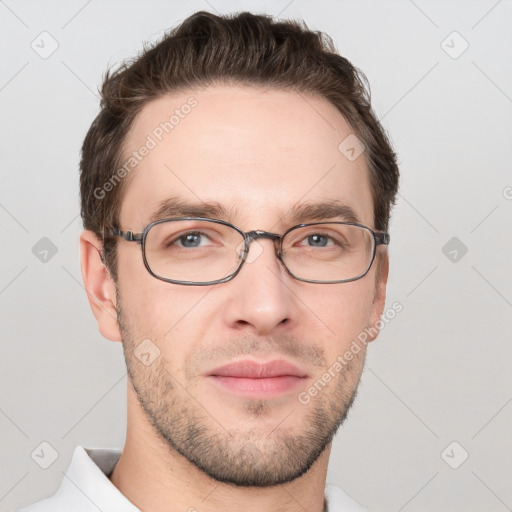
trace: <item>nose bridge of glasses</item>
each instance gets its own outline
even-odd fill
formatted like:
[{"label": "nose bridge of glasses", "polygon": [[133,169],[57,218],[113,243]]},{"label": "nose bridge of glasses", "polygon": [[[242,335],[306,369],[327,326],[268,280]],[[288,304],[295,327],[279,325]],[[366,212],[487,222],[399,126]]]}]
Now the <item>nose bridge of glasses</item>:
[{"label": "nose bridge of glasses", "polygon": [[261,230],[253,230],[245,233],[245,241],[246,251],[249,252],[251,242],[258,239],[269,239],[274,242],[274,246],[279,256],[279,243],[282,237],[282,236],[277,234]]},{"label": "nose bridge of glasses", "polygon": [[265,238],[274,240],[279,240],[281,237],[281,235],[261,230],[254,230],[246,233],[246,238],[250,241],[260,238]]}]

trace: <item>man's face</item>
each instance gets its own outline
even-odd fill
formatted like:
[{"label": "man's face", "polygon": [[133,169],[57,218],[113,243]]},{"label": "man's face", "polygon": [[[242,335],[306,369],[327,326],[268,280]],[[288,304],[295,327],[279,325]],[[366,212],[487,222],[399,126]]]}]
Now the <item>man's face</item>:
[{"label": "man's face", "polygon": [[[354,397],[364,362],[364,346],[342,370],[332,371],[333,365],[362,330],[378,319],[383,307],[382,287],[376,287],[376,264],[363,279],[340,284],[315,284],[292,279],[276,257],[272,240],[260,239],[250,245],[249,261],[231,282],[207,286],[185,286],[157,280],[145,269],[139,244],[118,241],[118,315],[129,374],[140,405],[140,411],[170,447],[214,479],[239,485],[264,486],[288,482],[305,473],[329,444],[347,412]],[[163,202],[172,197],[191,203],[218,202],[231,214],[225,219],[245,231],[265,230],[281,234],[292,226],[286,216],[294,206],[337,200],[353,208],[362,224],[374,228],[372,198],[364,156],[350,162],[337,147],[352,131],[338,111],[325,100],[284,91],[271,91],[260,88],[216,86],[203,91],[185,92],[152,101],[141,111],[126,142],[127,154],[141,147],[156,128],[193,96],[198,103],[148,154],[129,177],[120,212],[120,228],[140,232]],[[278,359],[291,362],[308,375],[281,391],[248,393],[223,385],[218,378],[211,377],[212,370],[228,363],[247,359],[261,363]],[[146,366],[133,353],[141,343],[149,338],[155,360]],[[297,397],[316,383],[318,391],[306,404]],[[331,367],[331,380],[318,387],[318,382]]]}]

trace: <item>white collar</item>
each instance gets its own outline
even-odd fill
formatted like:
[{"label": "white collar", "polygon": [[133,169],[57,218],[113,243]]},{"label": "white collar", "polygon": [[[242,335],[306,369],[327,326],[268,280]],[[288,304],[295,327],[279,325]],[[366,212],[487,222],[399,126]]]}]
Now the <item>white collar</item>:
[{"label": "white collar", "polygon": [[[76,512],[142,512],[125,497],[112,483],[108,477],[118,461],[122,450],[114,449],[91,449],[81,446],[77,446],[74,451],[70,465],[65,473],[59,488],[53,496],[16,511],[19,512],[68,512],[72,510]],[[368,512],[332,483],[327,483],[325,490],[325,496],[327,500],[327,512]]]}]

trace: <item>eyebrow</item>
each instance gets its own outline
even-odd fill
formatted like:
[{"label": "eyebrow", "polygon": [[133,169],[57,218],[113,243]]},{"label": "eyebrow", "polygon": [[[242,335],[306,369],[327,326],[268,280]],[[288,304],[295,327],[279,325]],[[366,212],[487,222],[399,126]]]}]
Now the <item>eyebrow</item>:
[{"label": "eyebrow", "polygon": [[[224,220],[230,222],[236,217],[237,209],[233,207],[227,207],[218,202],[189,202],[177,197],[171,197],[161,202],[159,208],[149,217],[149,223],[168,218],[183,217],[200,217]],[[317,203],[303,203],[295,204],[289,211],[285,212],[280,215],[280,221],[284,223],[297,224],[313,221],[330,220],[339,218],[347,222],[362,223],[354,208],[338,200],[330,200]]]},{"label": "eyebrow", "polygon": [[181,217],[200,217],[224,220],[226,221],[235,216],[237,210],[232,207],[228,208],[217,202],[189,202],[177,197],[171,197],[161,202],[156,211],[150,217],[149,222],[152,222],[168,218]]},{"label": "eyebrow", "polygon": [[344,221],[357,223],[361,222],[354,208],[338,200],[330,200],[325,202],[315,203],[305,203],[294,205],[286,216],[289,222],[296,223],[304,223],[308,221],[330,220],[341,217]]}]

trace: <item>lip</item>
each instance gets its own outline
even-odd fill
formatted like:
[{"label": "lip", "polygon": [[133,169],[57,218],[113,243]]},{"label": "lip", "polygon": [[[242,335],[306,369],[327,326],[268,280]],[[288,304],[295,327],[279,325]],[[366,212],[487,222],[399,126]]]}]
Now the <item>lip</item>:
[{"label": "lip", "polygon": [[261,363],[251,360],[242,360],[230,363],[211,370],[207,376],[234,377],[249,379],[263,379],[289,376],[303,378],[308,376],[307,373],[288,361],[280,359]]},{"label": "lip", "polygon": [[227,364],[210,371],[207,375],[208,379],[225,392],[225,391],[246,397],[267,399],[271,397],[295,390],[308,377],[307,373],[286,360],[275,360],[263,363],[247,360],[242,360]]}]

